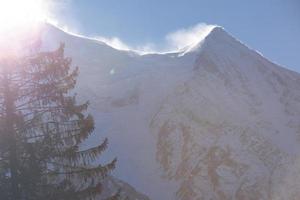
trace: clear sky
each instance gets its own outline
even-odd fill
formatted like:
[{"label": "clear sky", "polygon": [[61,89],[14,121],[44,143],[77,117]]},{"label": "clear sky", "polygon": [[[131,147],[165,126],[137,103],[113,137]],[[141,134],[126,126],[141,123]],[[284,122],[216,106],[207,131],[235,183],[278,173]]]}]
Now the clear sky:
[{"label": "clear sky", "polygon": [[89,36],[117,37],[129,46],[142,46],[147,44],[151,44],[158,47],[165,42],[167,35],[177,30],[192,27],[199,23],[216,24],[224,27],[227,31],[250,47],[259,51],[265,56],[271,60],[281,65],[294,70],[300,72],[300,0],[67,0],[61,5],[61,9],[56,10],[55,15],[60,23],[82,34]]}]

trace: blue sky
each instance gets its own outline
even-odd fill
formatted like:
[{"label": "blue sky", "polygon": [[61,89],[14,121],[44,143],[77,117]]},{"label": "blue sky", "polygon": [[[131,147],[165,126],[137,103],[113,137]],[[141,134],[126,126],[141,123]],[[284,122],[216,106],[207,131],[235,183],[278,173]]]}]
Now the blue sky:
[{"label": "blue sky", "polygon": [[216,24],[224,27],[227,31],[250,47],[259,51],[265,56],[271,60],[293,70],[300,72],[300,0],[146,0],[65,0],[64,4],[60,4],[61,9],[56,9],[55,16],[61,25],[64,25],[77,32],[87,36],[99,36],[108,38],[115,37],[122,41],[128,46],[137,47],[146,45],[155,46],[160,49],[165,43],[167,35],[178,30],[186,28],[190,28],[200,23],[212,24]]}]

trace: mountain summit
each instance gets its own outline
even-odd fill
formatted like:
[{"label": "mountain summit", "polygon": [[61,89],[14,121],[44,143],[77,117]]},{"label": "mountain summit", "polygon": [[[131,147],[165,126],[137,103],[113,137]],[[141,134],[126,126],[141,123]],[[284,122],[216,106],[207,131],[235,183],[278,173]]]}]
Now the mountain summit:
[{"label": "mountain summit", "polygon": [[118,156],[118,163],[115,175],[133,186],[153,199],[177,200],[194,200],[198,199],[209,200],[247,200],[256,199],[265,200],[300,199],[300,169],[299,165],[300,147],[300,75],[274,64],[255,51],[250,49],[230,35],[222,27],[216,27],[199,43],[193,47],[177,53],[139,55],[129,51],[119,51],[97,41],[71,35],[57,29],[45,29],[43,36],[44,48],[50,48],[62,42],[66,42],[66,53],[73,58],[74,64],[79,66],[79,76],[76,91],[81,99],[90,99],[92,113],[95,117],[97,130],[102,137],[107,136],[110,142],[109,148],[110,156]]}]

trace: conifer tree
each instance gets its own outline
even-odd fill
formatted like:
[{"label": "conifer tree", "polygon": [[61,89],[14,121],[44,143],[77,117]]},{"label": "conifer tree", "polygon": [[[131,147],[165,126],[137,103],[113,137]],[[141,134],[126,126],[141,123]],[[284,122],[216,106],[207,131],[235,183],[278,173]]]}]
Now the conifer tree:
[{"label": "conifer tree", "polygon": [[107,138],[97,146],[91,148],[83,149],[81,144],[94,132],[94,122],[92,116],[85,113],[89,103],[77,104],[75,94],[70,93],[75,86],[79,68],[71,69],[71,59],[64,56],[64,47],[62,43],[56,51],[35,53],[22,58],[1,60],[0,65],[0,199],[13,200],[73,200],[92,199],[101,192],[101,180],[115,167],[116,159],[104,165],[96,165],[99,156],[107,147]]}]

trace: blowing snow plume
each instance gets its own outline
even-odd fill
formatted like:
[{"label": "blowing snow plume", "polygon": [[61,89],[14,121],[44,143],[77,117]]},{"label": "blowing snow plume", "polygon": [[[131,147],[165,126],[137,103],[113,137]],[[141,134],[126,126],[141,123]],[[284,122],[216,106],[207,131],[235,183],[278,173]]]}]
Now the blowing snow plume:
[{"label": "blowing snow plume", "polygon": [[190,27],[180,29],[169,33],[165,36],[161,45],[156,44],[151,42],[144,44],[135,45],[131,45],[127,43],[120,38],[112,36],[108,37],[99,35],[93,36],[85,36],[83,34],[69,30],[74,30],[74,28],[70,28],[65,26],[61,27],[64,31],[74,35],[86,38],[93,39],[103,42],[112,47],[119,50],[134,51],[140,54],[144,54],[155,53],[161,54],[171,52],[177,52],[187,48],[190,49],[201,41],[210,33],[212,29],[216,27],[216,25],[209,25],[204,23],[200,23]]},{"label": "blowing snow plume", "polygon": [[166,36],[166,39],[168,46],[169,51],[179,51],[185,48],[187,48],[193,46],[197,44],[202,40],[210,33],[212,29],[216,27],[216,25],[208,25],[204,23],[200,23],[196,25],[185,29],[181,29],[174,32],[170,33]]},{"label": "blowing snow plume", "polygon": [[131,50],[136,51],[142,54],[153,53],[158,53],[177,52],[187,48],[190,48],[197,44],[207,36],[216,25],[208,25],[204,23],[200,23],[193,26],[187,28],[183,28],[167,34],[164,39],[163,45],[162,46],[152,43],[150,43],[139,45],[137,47],[127,44],[120,39],[115,37],[111,38],[99,37],[95,38],[98,39],[117,49],[124,50]]}]

